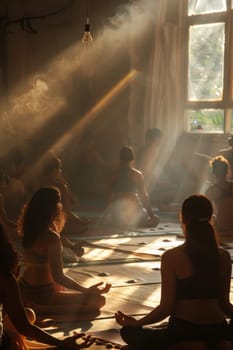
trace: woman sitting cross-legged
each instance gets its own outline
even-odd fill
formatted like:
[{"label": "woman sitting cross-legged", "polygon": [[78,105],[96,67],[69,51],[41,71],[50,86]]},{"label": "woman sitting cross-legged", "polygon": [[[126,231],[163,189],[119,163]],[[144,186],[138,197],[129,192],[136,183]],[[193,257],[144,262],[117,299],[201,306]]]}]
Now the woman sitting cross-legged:
[{"label": "woman sitting cross-legged", "polygon": [[32,323],[35,319],[35,315],[32,309],[25,309],[22,303],[16,276],[18,268],[18,262],[17,255],[8,240],[5,234],[2,226],[0,226],[0,350],[27,350],[27,343],[25,337],[32,339],[41,343],[48,344],[60,349],[77,350],[87,346],[92,342],[88,338],[80,345],[76,345],[76,341],[79,336],[70,336],[63,339],[55,338]]},{"label": "woman sitting cross-legged", "polygon": [[60,235],[65,222],[59,190],[52,187],[45,187],[36,191],[29,202],[24,207],[21,218],[19,222],[19,229],[22,235],[22,242],[24,250],[24,269],[19,281],[22,294],[25,305],[31,305],[37,313],[69,315],[73,319],[78,319],[86,313],[95,317],[98,313],[100,309],[105,303],[105,298],[102,294],[107,293],[112,285],[108,284],[102,287],[102,282],[91,286],[87,288],[82,286],[63,272],[62,251],[62,245]]},{"label": "woman sitting cross-legged", "polygon": [[[139,319],[127,315],[120,311],[116,313],[116,321],[122,326],[121,335],[126,343],[138,349],[171,349],[171,344],[187,341],[203,341],[208,344],[208,349],[215,349],[214,344],[229,339],[233,339],[233,329],[227,322],[226,317],[233,318],[233,306],[229,300],[231,273],[231,257],[227,251],[218,247],[213,227],[210,221],[212,216],[212,206],[207,197],[200,195],[192,195],[183,202],[181,214],[182,224],[185,239],[184,244],[166,251],[162,256],[161,265],[161,275],[162,279],[160,304],[147,315]],[[169,321],[167,327],[162,329],[155,329],[143,327],[161,321],[169,316]]]}]

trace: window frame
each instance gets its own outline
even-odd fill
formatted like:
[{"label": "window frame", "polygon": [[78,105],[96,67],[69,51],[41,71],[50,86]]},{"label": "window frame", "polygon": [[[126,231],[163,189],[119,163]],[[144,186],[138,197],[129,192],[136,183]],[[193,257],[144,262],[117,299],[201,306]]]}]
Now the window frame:
[{"label": "window frame", "polygon": [[[231,127],[231,113],[233,110],[233,65],[229,64],[233,61],[233,10],[231,0],[227,0],[227,10],[222,12],[218,12],[206,14],[188,15],[188,0],[186,0],[184,8],[185,13],[184,16],[184,65],[185,69],[184,78],[184,114],[186,122],[185,130],[188,131],[188,121],[187,114],[188,110],[215,109],[220,109],[224,111],[224,120],[223,133],[228,133],[232,132]],[[189,28],[193,25],[209,24],[214,23],[220,23],[218,22],[225,23],[225,36],[224,59],[223,84],[223,93],[222,100],[206,100],[192,101],[188,100],[188,83],[189,75],[188,77],[189,61]],[[218,134],[221,132],[214,132]],[[207,135],[210,132],[206,132]]]}]

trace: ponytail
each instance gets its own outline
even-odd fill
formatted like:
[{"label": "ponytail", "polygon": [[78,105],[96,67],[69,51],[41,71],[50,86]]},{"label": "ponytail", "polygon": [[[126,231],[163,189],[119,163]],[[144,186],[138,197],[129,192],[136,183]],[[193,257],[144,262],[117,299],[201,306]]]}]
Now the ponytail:
[{"label": "ponytail", "polygon": [[212,225],[207,221],[191,221],[186,224],[187,239],[186,240],[186,251],[191,261],[194,270],[194,274],[198,276],[200,279],[205,278],[212,279],[218,273],[219,261],[219,254],[218,245],[215,237],[215,233]]},{"label": "ponytail", "polygon": [[182,207],[182,220],[186,227],[186,241],[185,245],[187,254],[191,261],[193,267],[194,273],[198,278],[210,280],[215,277],[218,272],[219,266],[219,251],[214,229],[210,222],[212,216],[213,210],[212,206],[208,198],[202,195],[192,195],[185,200]]}]

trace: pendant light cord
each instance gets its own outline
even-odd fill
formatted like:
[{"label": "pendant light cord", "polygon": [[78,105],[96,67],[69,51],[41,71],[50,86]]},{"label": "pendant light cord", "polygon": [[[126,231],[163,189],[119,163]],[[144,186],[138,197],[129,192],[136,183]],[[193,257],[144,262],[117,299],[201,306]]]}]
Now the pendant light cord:
[{"label": "pendant light cord", "polygon": [[86,13],[86,17],[89,23],[89,0],[87,0],[87,4]]}]

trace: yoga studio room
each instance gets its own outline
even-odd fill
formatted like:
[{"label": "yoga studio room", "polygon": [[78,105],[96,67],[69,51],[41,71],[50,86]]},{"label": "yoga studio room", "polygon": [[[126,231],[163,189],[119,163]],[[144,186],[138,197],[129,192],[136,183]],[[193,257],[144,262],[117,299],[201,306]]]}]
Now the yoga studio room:
[{"label": "yoga studio room", "polygon": [[134,350],[233,350],[233,69],[233,0],[0,0],[0,350],[102,350],[111,349]]}]

